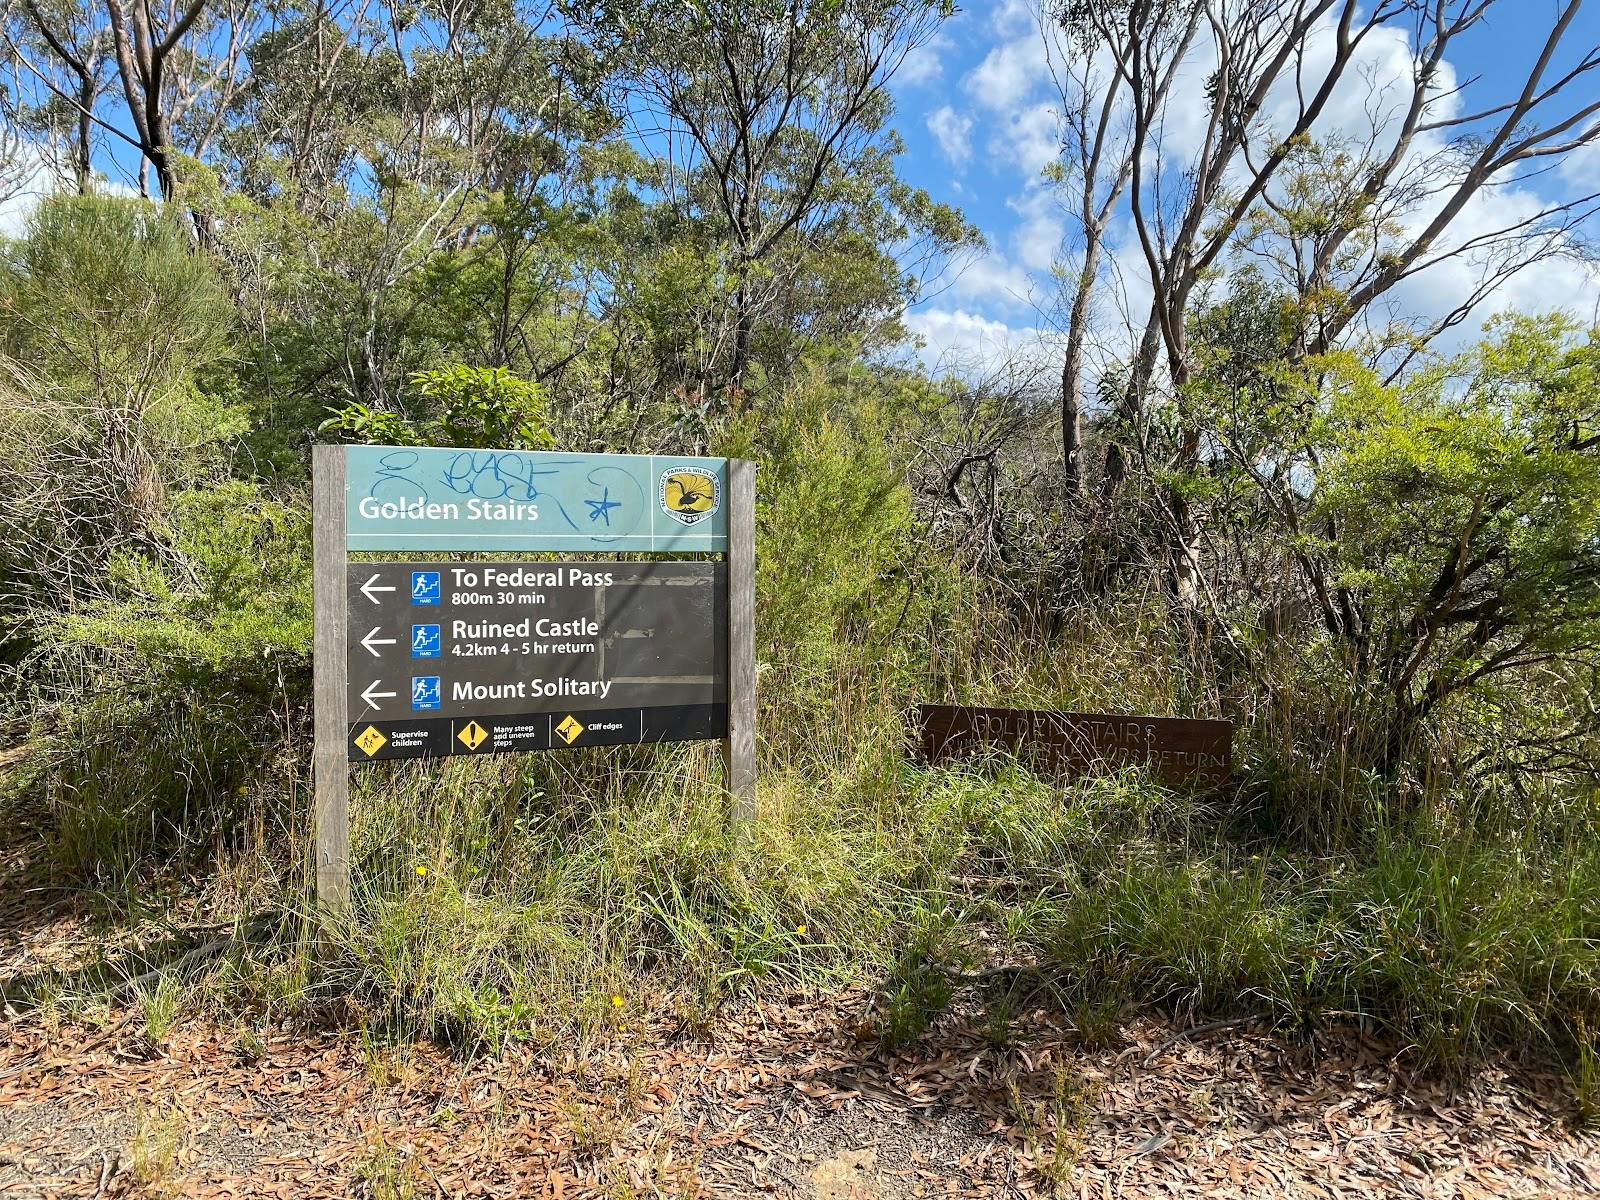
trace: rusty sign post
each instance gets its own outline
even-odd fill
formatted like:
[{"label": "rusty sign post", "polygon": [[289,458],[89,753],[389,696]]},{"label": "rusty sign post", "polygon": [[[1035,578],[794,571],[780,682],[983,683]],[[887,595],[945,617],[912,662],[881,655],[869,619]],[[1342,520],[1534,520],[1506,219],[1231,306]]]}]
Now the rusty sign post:
[{"label": "rusty sign post", "polygon": [[[333,907],[349,901],[348,765],[377,761],[687,740],[722,740],[725,787],[733,816],[747,820],[754,808],[754,464],[721,459],[320,445],[313,450],[315,681],[314,813],[317,899]],[[350,562],[349,551],[656,552],[723,554],[727,561],[511,560],[466,559]]]},{"label": "rusty sign post", "polygon": [[1226,721],[974,707],[954,705],[920,705],[918,714],[920,758],[934,765],[998,750],[1007,751],[1041,773],[1056,777],[1077,777],[1105,767],[1142,766],[1168,786],[1183,788],[1223,788],[1230,782],[1232,725]]}]

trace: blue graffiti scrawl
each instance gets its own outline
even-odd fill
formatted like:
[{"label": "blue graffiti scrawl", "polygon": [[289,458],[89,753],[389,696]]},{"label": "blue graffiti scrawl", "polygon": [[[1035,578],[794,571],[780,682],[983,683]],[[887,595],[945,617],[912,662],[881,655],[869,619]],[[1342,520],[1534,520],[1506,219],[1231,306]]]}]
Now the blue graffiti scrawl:
[{"label": "blue graffiti scrawl", "polygon": [[727,514],[718,506],[693,525],[686,525],[664,506],[665,476],[690,469],[719,481],[719,501],[727,470],[727,459],[659,456],[355,446],[347,448],[347,546],[352,550],[719,551],[727,549]]},{"label": "blue graffiti scrawl", "polygon": [[597,500],[590,499],[583,501],[590,509],[588,516],[591,523],[601,522],[607,530],[611,530],[611,510],[623,507],[622,502],[611,499],[609,487],[603,490],[601,499]]}]

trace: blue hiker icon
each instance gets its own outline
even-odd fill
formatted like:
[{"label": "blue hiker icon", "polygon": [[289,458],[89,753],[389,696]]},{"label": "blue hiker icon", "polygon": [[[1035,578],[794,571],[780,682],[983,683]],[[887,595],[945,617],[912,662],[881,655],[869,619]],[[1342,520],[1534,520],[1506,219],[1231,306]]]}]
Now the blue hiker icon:
[{"label": "blue hiker icon", "polygon": [[437,624],[412,624],[411,656],[415,658],[436,658],[441,656],[441,626]]},{"label": "blue hiker icon", "polygon": [[441,702],[441,694],[440,677],[436,676],[412,677],[411,705],[413,710],[420,711],[439,710]]},{"label": "blue hiker icon", "polygon": [[441,594],[440,571],[413,571],[411,575],[411,602],[415,605],[439,605]]}]

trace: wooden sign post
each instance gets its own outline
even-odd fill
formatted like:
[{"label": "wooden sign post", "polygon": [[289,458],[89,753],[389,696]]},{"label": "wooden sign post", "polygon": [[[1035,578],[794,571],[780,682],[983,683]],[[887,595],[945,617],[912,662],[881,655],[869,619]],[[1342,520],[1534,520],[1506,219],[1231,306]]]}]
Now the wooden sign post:
[{"label": "wooden sign post", "polygon": [[[748,820],[754,813],[754,466],[724,459],[321,445],[313,451],[315,678],[314,807],[317,897],[326,906],[349,903],[348,767],[351,763],[669,741],[722,740],[726,798],[733,819]],[[483,557],[351,563],[350,550],[655,552],[723,554],[726,561],[498,560]]]},{"label": "wooden sign post", "polygon": [[755,697],[756,669],[754,642],[755,570],[755,464],[744,459],[730,462],[729,528],[727,553],[729,598],[728,619],[728,734],[723,743],[724,784],[734,821],[753,821],[755,801]]},{"label": "wooden sign post", "polygon": [[346,657],[347,625],[344,579],[347,560],[346,531],[346,460],[343,446],[313,446],[312,470],[314,673],[313,825],[314,829],[316,895],[319,902],[335,908],[349,904],[348,769],[344,747],[348,721],[346,701],[347,681]]}]

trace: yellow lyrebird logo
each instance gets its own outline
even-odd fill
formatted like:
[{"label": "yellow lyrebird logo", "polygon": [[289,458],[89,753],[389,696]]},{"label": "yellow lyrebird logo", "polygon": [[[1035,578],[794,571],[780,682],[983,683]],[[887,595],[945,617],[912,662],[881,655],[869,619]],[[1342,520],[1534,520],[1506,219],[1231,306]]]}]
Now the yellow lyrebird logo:
[{"label": "yellow lyrebird logo", "polygon": [[660,501],[664,513],[685,524],[694,524],[717,511],[720,504],[720,482],[715,474],[698,468],[680,467],[667,471],[662,477]]}]

